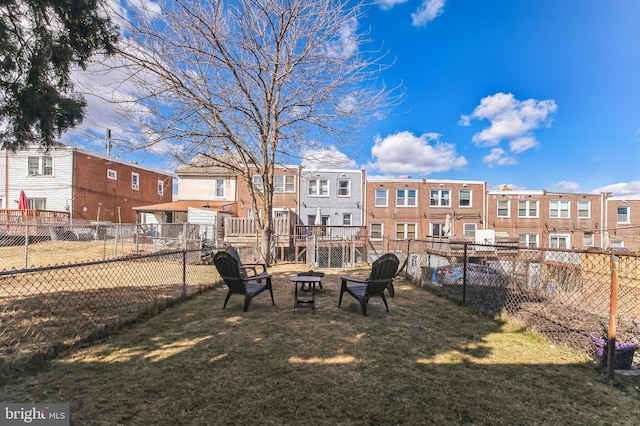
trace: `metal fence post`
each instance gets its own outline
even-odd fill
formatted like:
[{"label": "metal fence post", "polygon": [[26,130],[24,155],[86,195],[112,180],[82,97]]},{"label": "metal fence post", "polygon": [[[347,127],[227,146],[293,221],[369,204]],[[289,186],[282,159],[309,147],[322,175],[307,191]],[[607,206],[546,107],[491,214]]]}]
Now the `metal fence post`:
[{"label": "metal fence post", "polygon": [[607,376],[610,381],[614,379],[615,361],[615,348],[617,329],[618,276],[618,264],[619,260],[612,252],[611,259],[611,287],[610,300],[609,321],[607,347]]},{"label": "metal fence post", "polygon": [[466,303],[466,297],[467,275],[467,253],[468,243],[464,243],[463,250],[463,276],[462,297],[462,304],[465,305]]},{"label": "metal fence post", "polygon": [[182,276],[183,282],[183,287],[182,292],[183,298],[187,296],[186,280],[187,268],[187,252],[185,249],[183,252],[183,272]]},{"label": "metal fence post", "polygon": [[28,261],[29,241],[29,224],[25,225],[25,239],[24,260],[24,269],[27,269],[28,265]]}]

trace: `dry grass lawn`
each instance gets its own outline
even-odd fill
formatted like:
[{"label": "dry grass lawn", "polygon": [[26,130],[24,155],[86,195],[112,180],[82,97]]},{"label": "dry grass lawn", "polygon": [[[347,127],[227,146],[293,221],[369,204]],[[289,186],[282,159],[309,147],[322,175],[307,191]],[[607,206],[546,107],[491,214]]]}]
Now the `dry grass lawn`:
[{"label": "dry grass lawn", "polygon": [[[227,288],[219,287],[90,347],[78,349],[59,359],[43,372],[3,386],[0,400],[11,402],[69,401],[73,425],[431,425],[584,425],[599,424],[636,425],[640,411],[637,396],[605,383],[601,373],[588,358],[508,322],[484,317],[397,278],[395,299],[389,299],[390,313],[385,312],[381,300],[371,300],[367,318],[361,315],[356,300],[346,295],[341,308],[337,308],[340,274],[329,273],[323,280],[324,291],[317,294],[317,311],[293,311],[293,285],[289,280],[298,266],[286,265],[273,268],[276,305],[272,306],[267,293],[254,298],[247,313],[242,312],[243,296],[232,296],[226,309],[221,309]],[[349,273],[364,276],[367,270]]]}]

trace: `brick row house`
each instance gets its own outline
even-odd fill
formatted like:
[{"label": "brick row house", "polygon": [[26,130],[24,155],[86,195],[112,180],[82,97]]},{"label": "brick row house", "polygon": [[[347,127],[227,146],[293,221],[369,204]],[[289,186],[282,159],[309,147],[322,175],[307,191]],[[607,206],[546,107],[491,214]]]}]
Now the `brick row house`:
[{"label": "brick row house", "polygon": [[473,239],[478,229],[484,229],[486,182],[478,181],[434,180],[428,179],[368,179],[366,183],[366,220],[371,241],[381,247],[385,239],[424,239],[428,237],[451,237],[458,236]]},{"label": "brick row house", "polygon": [[62,212],[68,215],[68,221],[96,221],[118,223],[135,223],[136,215],[133,208],[138,205],[154,203],[171,202],[172,196],[173,174],[153,169],[73,147],[63,146],[51,148],[47,151],[34,146],[15,152],[2,151],[3,162],[0,159],[0,185],[3,189],[0,199],[0,206],[7,212],[17,209],[20,194],[23,190],[28,200],[28,209],[33,212]]},{"label": "brick row house", "polygon": [[488,191],[488,228],[498,230],[518,238],[519,245],[532,247],[575,248],[579,249],[604,246],[604,225],[603,218],[604,194],[571,193],[551,192],[540,190],[518,190],[503,189]]},{"label": "brick row house", "polygon": [[[375,250],[384,250],[384,241],[440,237],[458,240],[475,241],[478,231],[492,230],[496,235],[524,246],[585,249],[591,247],[625,247],[635,251],[640,250],[640,199],[630,199],[603,194],[554,192],[542,190],[488,190],[486,181],[433,179],[400,179],[366,178],[364,170],[314,169],[294,165],[275,167],[273,208],[274,234],[278,246],[292,249],[295,245],[304,245],[308,232],[322,232],[325,236],[366,235]],[[256,174],[249,181],[220,167],[204,167],[196,161],[177,170],[178,193],[176,201],[135,208],[142,223],[212,222],[220,228],[219,237],[236,244],[248,244],[256,242],[256,229],[251,220],[264,216],[263,206],[252,207],[249,188],[262,191],[262,179]],[[296,249],[295,259],[301,253]]]}]

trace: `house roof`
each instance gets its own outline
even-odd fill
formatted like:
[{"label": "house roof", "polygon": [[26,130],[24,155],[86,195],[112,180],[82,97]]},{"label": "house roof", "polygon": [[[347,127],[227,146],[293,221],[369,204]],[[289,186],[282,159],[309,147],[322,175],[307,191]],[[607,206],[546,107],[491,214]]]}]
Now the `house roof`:
[{"label": "house roof", "polygon": [[183,166],[177,169],[176,174],[181,175],[198,175],[221,176],[236,176],[237,173],[222,165],[222,162],[228,161],[229,163],[233,164],[237,162],[232,155],[219,156],[221,162],[216,161],[215,157],[202,154],[198,154],[193,159]]},{"label": "house roof", "polygon": [[133,210],[140,212],[174,211],[175,212],[184,212],[188,211],[188,208],[196,208],[214,211],[222,211],[237,214],[237,207],[236,203],[225,201],[190,200],[182,200],[173,202],[150,205],[147,206],[133,207]]}]

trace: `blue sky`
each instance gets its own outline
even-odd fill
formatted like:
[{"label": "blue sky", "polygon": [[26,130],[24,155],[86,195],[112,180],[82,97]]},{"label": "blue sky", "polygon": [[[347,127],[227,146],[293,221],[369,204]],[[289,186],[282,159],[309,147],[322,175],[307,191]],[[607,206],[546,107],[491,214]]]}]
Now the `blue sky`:
[{"label": "blue sky", "polygon": [[[366,21],[359,22],[362,29],[370,29],[371,47],[382,46],[389,51],[387,59],[395,64],[381,75],[389,86],[402,84],[406,93],[404,101],[387,117],[361,133],[354,148],[335,148],[334,154],[347,156],[351,167],[366,168],[368,176],[477,180],[486,180],[491,188],[507,185],[518,188],[584,192],[610,191],[617,195],[640,196],[640,13],[640,1],[553,0],[382,0],[368,9]],[[103,129],[110,126],[109,115],[89,98],[90,112],[83,126]],[[133,159],[151,167],[163,167],[162,161],[154,156],[127,155],[124,159]],[[104,141],[91,141],[88,148],[104,152]]]},{"label": "blue sky", "polygon": [[[444,164],[430,162],[420,155],[407,155],[398,159],[413,177],[487,180],[490,187],[506,184],[519,188],[589,192],[604,189],[620,193],[640,193],[640,15],[640,2],[634,0],[605,2],[592,0],[501,0],[467,1],[459,0],[389,1],[386,9],[372,8],[369,15],[373,39],[382,41],[396,59],[396,65],[383,76],[392,85],[402,81],[406,90],[406,99],[393,116],[380,123],[366,142],[378,139],[378,157],[357,159],[359,164],[369,161],[379,165],[401,145],[422,146],[421,150],[408,149],[408,153],[427,152],[439,142],[451,144],[441,154],[448,161]],[[424,20],[414,19],[421,8],[430,11]]]}]

